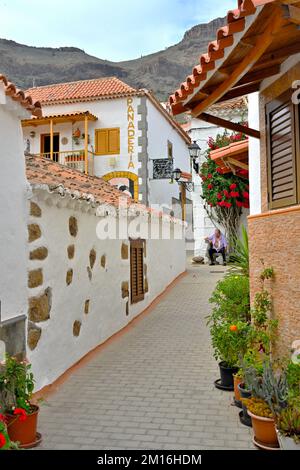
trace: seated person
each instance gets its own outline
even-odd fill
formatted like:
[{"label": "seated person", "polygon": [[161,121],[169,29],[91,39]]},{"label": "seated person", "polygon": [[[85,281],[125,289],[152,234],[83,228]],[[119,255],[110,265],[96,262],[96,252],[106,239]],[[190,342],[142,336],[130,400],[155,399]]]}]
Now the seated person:
[{"label": "seated person", "polygon": [[223,265],[226,266],[226,250],[228,245],[225,237],[221,232],[219,229],[216,229],[214,233],[210,236],[205,238],[205,241],[210,243],[209,253],[210,261],[210,265],[215,265],[214,256],[214,254],[222,254],[223,260]]}]

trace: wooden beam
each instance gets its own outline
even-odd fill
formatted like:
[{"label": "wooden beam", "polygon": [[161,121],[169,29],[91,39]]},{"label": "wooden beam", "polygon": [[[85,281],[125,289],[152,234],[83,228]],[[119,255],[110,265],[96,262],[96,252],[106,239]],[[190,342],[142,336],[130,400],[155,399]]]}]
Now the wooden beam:
[{"label": "wooden beam", "polygon": [[216,102],[223,102],[232,99],[250,94],[259,91],[261,82],[256,82],[242,86],[234,88],[228,92],[219,100]]},{"label": "wooden beam", "polygon": [[88,117],[86,114],[85,119],[85,174],[88,174]]},{"label": "wooden beam", "polygon": [[242,78],[261,57],[271,44],[275,34],[282,24],[282,17],[278,13],[277,9],[276,12],[270,17],[265,29],[257,41],[256,45],[244,58],[237,66],[229,78],[222,82],[209,96],[209,97],[196,106],[192,111],[192,116],[197,117],[205,111],[209,107],[215,103],[226,93],[239,82]]},{"label": "wooden beam", "polygon": [[274,64],[274,65],[255,71],[245,75],[237,84],[236,86],[238,86],[255,82],[264,80],[265,79],[272,76],[276,75],[280,72],[281,68],[281,64]]},{"label": "wooden beam", "polygon": [[225,128],[237,132],[241,132],[249,136],[260,139],[260,132],[251,128],[249,128],[240,124],[225,120],[216,116],[210,115],[206,113],[202,113],[198,118],[206,122],[216,125],[216,126]]},{"label": "wooden beam", "polygon": [[228,163],[237,167],[248,171],[249,169],[249,165],[245,163],[239,161],[231,157],[225,157],[224,160],[228,162]]},{"label": "wooden beam", "polygon": [[50,159],[53,160],[53,152],[54,148],[53,135],[54,134],[53,129],[53,121],[54,120],[50,119]]}]

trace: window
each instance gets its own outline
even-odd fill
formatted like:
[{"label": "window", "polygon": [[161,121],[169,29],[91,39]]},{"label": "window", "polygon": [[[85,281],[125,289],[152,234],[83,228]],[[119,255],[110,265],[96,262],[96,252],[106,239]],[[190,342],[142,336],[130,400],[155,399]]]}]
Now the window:
[{"label": "window", "polygon": [[292,101],[292,93],[289,91],[267,105],[266,109],[267,115],[268,157],[268,181],[269,205],[271,209],[281,208],[300,203],[300,182],[299,173],[300,165],[299,142],[299,111],[298,106],[294,105]]},{"label": "window", "polygon": [[132,240],[130,246],[130,266],[131,276],[131,303],[136,303],[143,300],[145,292],[144,289],[144,241],[139,239],[140,240]]},{"label": "window", "polygon": [[169,159],[173,159],[173,145],[169,140],[168,142],[168,157]]},{"label": "window", "polygon": [[111,128],[109,129],[97,129],[95,132],[95,153],[98,155],[116,155],[120,154],[120,128]]}]

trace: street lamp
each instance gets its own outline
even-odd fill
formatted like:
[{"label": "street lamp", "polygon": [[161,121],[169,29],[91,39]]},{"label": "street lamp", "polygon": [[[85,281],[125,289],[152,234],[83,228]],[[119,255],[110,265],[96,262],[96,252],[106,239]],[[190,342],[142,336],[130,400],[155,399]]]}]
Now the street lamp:
[{"label": "street lamp", "polygon": [[181,169],[177,168],[173,171],[173,177],[174,179],[179,185],[184,187],[187,191],[192,192],[194,188],[193,182],[181,181],[182,173]]},{"label": "street lamp", "polygon": [[190,158],[193,164],[193,168],[198,175],[199,171],[199,164],[197,161],[200,156],[201,150],[201,149],[197,143],[197,141],[193,141],[193,142],[188,148],[190,156]]}]

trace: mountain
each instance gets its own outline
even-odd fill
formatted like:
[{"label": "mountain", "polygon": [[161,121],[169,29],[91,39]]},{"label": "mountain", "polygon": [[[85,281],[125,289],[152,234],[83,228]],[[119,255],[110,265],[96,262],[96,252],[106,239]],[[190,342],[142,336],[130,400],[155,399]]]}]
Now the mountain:
[{"label": "mountain", "polygon": [[0,72],[5,74],[20,87],[25,89],[30,87],[50,84],[92,78],[115,76],[123,80],[132,86],[139,88],[146,88],[153,91],[159,99],[166,100],[184,78],[191,73],[192,66],[198,62],[200,54],[206,51],[208,42],[215,39],[217,29],[225,24],[223,18],[219,18],[208,23],[195,26],[185,33],[184,37],[179,43],[164,50],[134,60],[119,62],[106,61],[89,55],[82,50],[74,47],[42,48],[28,46],[4,39],[0,39]]}]

